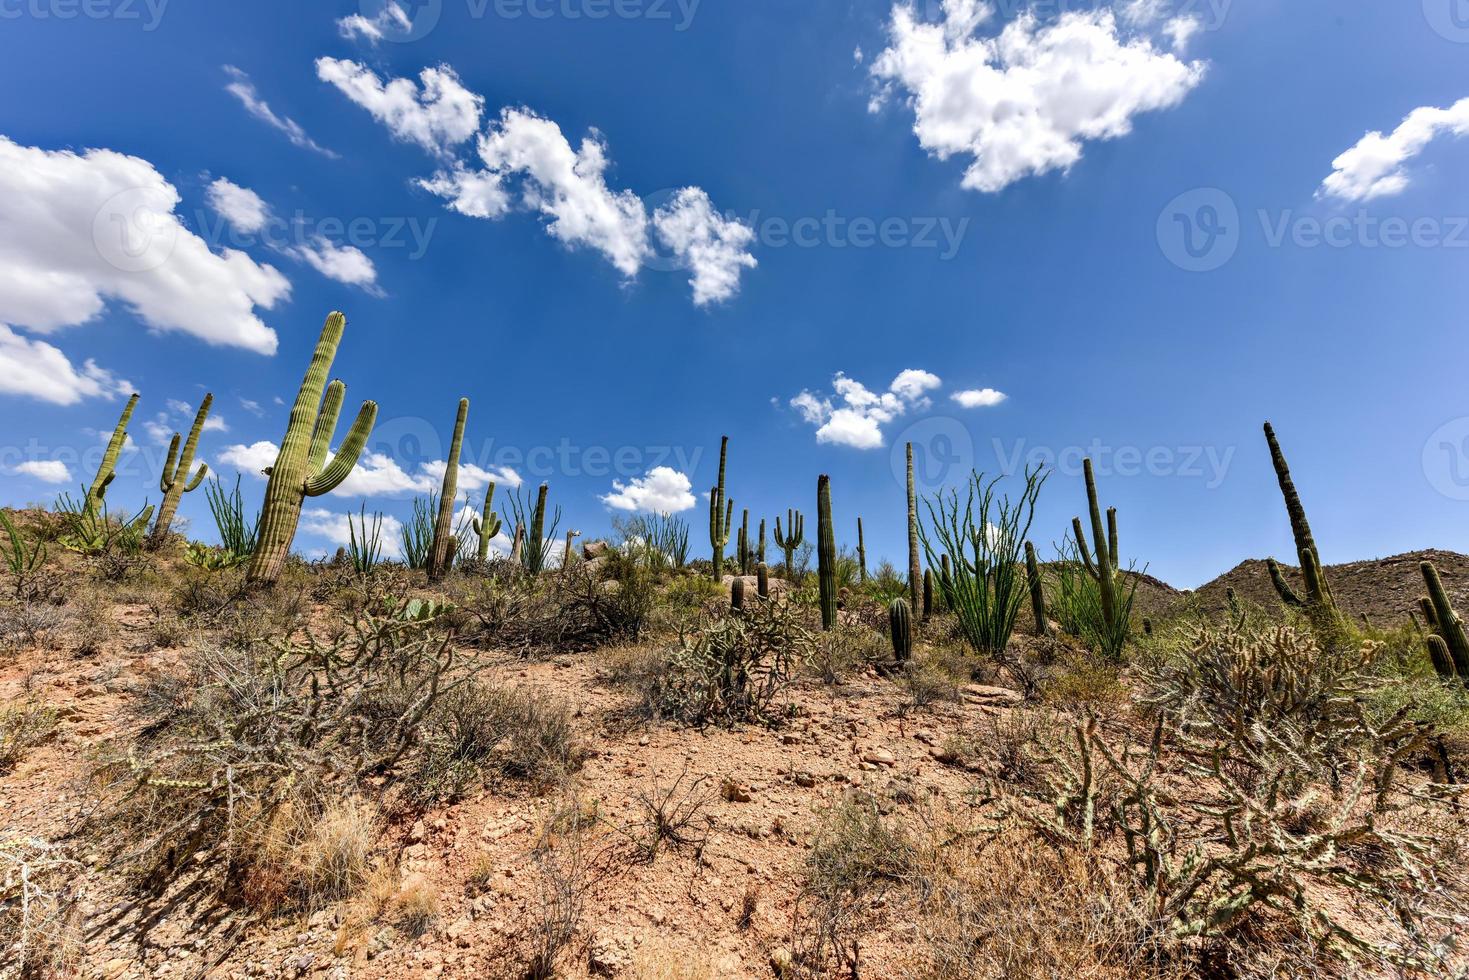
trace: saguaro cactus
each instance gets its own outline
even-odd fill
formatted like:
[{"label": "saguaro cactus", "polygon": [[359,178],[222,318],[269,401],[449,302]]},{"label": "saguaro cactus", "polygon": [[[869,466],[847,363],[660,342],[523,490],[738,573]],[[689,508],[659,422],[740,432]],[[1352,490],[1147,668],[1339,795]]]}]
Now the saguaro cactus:
[{"label": "saguaro cactus", "polygon": [[934,579],[931,569],[925,569],[923,579],[923,619],[926,623],[932,617],[934,606]]},{"label": "saguaro cactus", "polygon": [[722,581],[724,550],[729,540],[733,509],[733,501],[726,499],[726,488],[725,484],[727,457],[728,436],[722,436],[717,485],[711,490],[710,501],[710,539],[712,550],[712,576],[715,582]]},{"label": "saguaro cactus", "polygon": [[738,536],[738,561],[741,576],[750,574],[752,562],[752,551],[749,530],[749,510],[745,508],[742,512],[742,522]]},{"label": "saguaro cactus", "polygon": [[1084,474],[1095,553],[1095,561],[1089,551],[1080,518],[1073,518],[1073,530],[1078,552],[1088,573],[1098,582],[1104,622],[1110,631],[1117,629],[1117,572],[1118,548],[1116,509],[1111,507],[1107,512],[1107,521],[1104,529],[1095,480],[1092,461],[1088,457],[1084,462]]},{"label": "saguaro cactus", "polygon": [[865,583],[868,578],[864,535],[862,517],[857,517],[857,551],[859,571],[859,578],[860,582]]},{"label": "saguaro cactus", "polygon": [[822,474],[818,481],[818,535],[817,542],[819,593],[823,629],[832,630],[836,624],[837,602],[836,567],[836,551],[831,509],[830,476]]},{"label": "saguaro cactus", "polygon": [[782,531],[779,517],[776,518],[774,532],[774,543],[784,552],[785,572],[788,582],[794,579],[794,553],[804,542],[804,516],[798,511],[788,508],[786,530]]},{"label": "saguaro cactus", "polygon": [[132,414],[140,398],[139,394],[133,393],[128,400],[111,437],[101,463],[85,499],[86,505],[94,507],[103,499],[107,488],[115,478],[115,468],[118,457],[126,442],[128,425]]},{"label": "saguaro cactus", "polygon": [[757,594],[761,599],[769,598],[769,575],[768,566],[762,561],[756,566],[757,584]]},{"label": "saguaro cactus", "polygon": [[270,472],[261,517],[258,541],[248,573],[249,582],[272,583],[278,579],[290,549],[304,500],[331,492],[350,474],[375,423],[378,405],[372,401],[364,401],[346,438],[329,464],[325,462],[345,394],[345,384],[337,379],[322,391],[346,326],[345,316],[339,312],[329,314],[289,417],[288,427],[276,461]]},{"label": "saguaro cactus", "polygon": [[451,567],[457,549],[450,544],[453,533],[453,510],[457,495],[457,478],[462,450],[463,436],[469,408],[469,398],[461,398],[459,404],[440,495],[438,512],[435,524],[433,541],[427,566],[427,574],[430,581],[437,581],[443,578]]},{"label": "saguaro cactus", "polygon": [[[1469,682],[1469,637],[1462,622],[1452,605],[1436,568],[1432,562],[1424,561],[1420,563],[1420,570],[1428,590],[1429,607],[1425,608],[1426,613],[1431,612],[1430,627],[1435,635],[1442,641],[1450,663],[1456,675]],[[1430,646],[1431,655],[1434,649]]]},{"label": "saguaro cactus", "polygon": [[484,500],[482,516],[473,520],[472,529],[479,539],[478,560],[485,563],[488,559],[491,541],[501,530],[502,522],[492,508],[496,485],[493,481],[488,484]]},{"label": "saguaro cactus", "polygon": [[545,537],[545,516],[549,488],[547,483],[542,483],[538,489],[537,501],[533,514],[527,540],[524,543],[526,547],[525,560],[528,570],[534,574],[539,574],[544,568],[548,550]]},{"label": "saguaro cactus", "polygon": [[889,606],[890,631],[895,660],[899,663],[905,663],[911,658],[912,636],[911,613],[907,601],[901,597],[893,599]]},{"label": "saguaro cactus", "polygon": [[180,433],[173,434],[160,482],[163,499],[148,540],[148,548],[157,550],[166,540],[182,494],[193,491],[199,487],[208,472],[208,465],[201,463],[191,480],[189,477],[201,432],[212,405],[212,393],[205,396],[180,455]]},{"label": "saguaro cactus", "polygon": [[1329,585],[1322,569],[1312,533],[1286,461],[1271,424],[1266,421],[1264,429],[1278,483],[1286,506],[1306,593],[1304,597],[1299,596],[1288,584],[1273,559],[1269,562],[1271,578],[1283,602],[1288,605],[1306,608],[1321,618],[1333,621],[1336,617],[1336,609]]},{"label": "saguaro cactus", "polygon": [[913,447],[911,442],[906,444],[906,472],[907,518],[909,561],[909,608],[917,608],[920,600],[919,596],[921,573],[919,550],[918,518],[914,468]]},{"label": "saguaro cactus", "polygon": [[757,564],[766,562],[766,521],[762,518],[759,524],[759,528],[758,547],[756,555]]},{"label": "saguaro cactus", "polygon": [[519,563],[523,562],[523,558],[525,537],[525,530],[524,525],[518,523],[516,526],[510,558],[514,562]]},{"label": "saguaro cactus", "polygon": [[732,580],[731,587],[731,606],[732,610],[737,612],[742,611],[744,607],[745,591],[745,581],[743,577],[736,577]]},{"label": "saguaro cactus", "polygon": [[1042,636],[1049,635],[1049,625],[1045,609],[1042,580],[1034,546],[1031,542],[1025,541],[1025,550],[1028,584],[1033,614],[1035,619],[1037,634]]}]

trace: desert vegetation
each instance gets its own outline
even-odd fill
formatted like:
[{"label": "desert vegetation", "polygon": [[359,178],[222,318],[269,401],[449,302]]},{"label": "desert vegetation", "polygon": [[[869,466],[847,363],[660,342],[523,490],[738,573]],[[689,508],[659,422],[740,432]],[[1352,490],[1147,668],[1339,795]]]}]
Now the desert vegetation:
[{"label": "desert vegetation", "polygon": [[[458,459],[472,406],[459,400],[443,485],[402,529],[401,560],[387,559],[381,517],[361,508],[338,555],[309,563],[291,551],[303,501],[337,488],[352,470],[377,416],[369,401],[331,455],[346,386],[327,379],[347,324],[332,313],[311,360],[258,510],[193,459],[213,399],[206,395],[187,437],[173,436],[156,506],[116,507],[108,492],[138,395],[128,401],[92,485],[49,506],[0,513],[0,812],[0,976],[332,975],[922,977],[1457,976],[1465,971],[1469,638],[1456,607],[1466,581],[1426,558],[1411,568],[1423,601],[1393,618],[1357,616],[1334,590],[1274,429],[1264,428],[1293,536],[1296,566],[1256,566],[1263,601],[1147,592],[1143,569],[1122,566],[1125,515],[1106,508],[1090,460],[1071,528],[1036,527],[1045,471],[968,480],[927,498],[915,493],[910,446],[904,567],[869,562],[861,518],[849,551],[832,515],[843,490],[827,476],[770,522],[735,505],[739,459],[723,439],[705,534],[674,514],[619,520],[613,540],[574,542],[547,485],[495,493],[456,523]],[[179,496],[203,487],[216,528],[211,544],[174,529]]]}]

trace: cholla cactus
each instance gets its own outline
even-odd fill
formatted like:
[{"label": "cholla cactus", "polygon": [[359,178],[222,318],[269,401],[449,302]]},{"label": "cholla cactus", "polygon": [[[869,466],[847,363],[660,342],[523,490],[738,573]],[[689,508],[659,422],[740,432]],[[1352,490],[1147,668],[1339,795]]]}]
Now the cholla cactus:
[{"label": "cholla cactus", "polygon": [[804,516],[798,511],[788,508],[786,529],[783,533],[779,517],[776,518],[774,532],[774,543],[784,551],[786,575],[787,580],[791,580],[794,573],[794,553],[804,542]]},{"label": "cholla cactus", "polygon": [[365,401],[338,452],[328,465],[327,456],[345,395],[345,383],[335,380],[322,392],[347,322],[341,312],[329,314],[294,404],[276,462],[270,470],[261,517],[259,539],[250,564],[248,580],[255,583],[274,583],[281,573],[293,539],[304,500],[331,492],[351,473],[376,421],[377,403]]},{"label": "cholla cactus", "polygon": [[180,433],[173,435],[159,485],[164,496],[147,543],[150,549],[158,549],[166,540],[182,494],[195,491],[208,473],[208,466],[202,462],[190,481],[188,474],[192,466],[201,432],[211,409],[213,397],[211,393],[205,395],[180,455]]},{"label": "cholla cactus", "polygon": [[472,520],[472,529],[478,537],[479,544],[477,556],[481,563],[488,561],[491,540],[500,532],[502,525],[500,518],[493,510],[493,501],[496,485],[493,481],[488,484],[484,501],[482,516]]},{"label": "cholla cactus", "polygon": [[457,493],[457,479],[469,404],[469,398],[460,399],[441,490],[432,546],[427,567],[427,574],[430,581],[440,580],[449,570],[453,562],[457,548],[450,543],[453,533],[453,511]]},{"label": "cholla cactus", "polygon": [[140,396],[134,392],[129,398],[110,439],[102,461],[93,482],[86,495],[85,504],[94,507],[103,499],[107,488],[115,478],[115,468],[118,457],[126,442],[129,422]]},{"label": "cholla cactus", "polygon": [[733,510],[733,501],[726,498],[725,478],[726,474],[728,436],[723,436],[721,443],[720,460],[717,485],[710,491],[709,532],[712,551],[712,576],[715,582],[722,581],[724,558],[724,549],[729,541]]}]

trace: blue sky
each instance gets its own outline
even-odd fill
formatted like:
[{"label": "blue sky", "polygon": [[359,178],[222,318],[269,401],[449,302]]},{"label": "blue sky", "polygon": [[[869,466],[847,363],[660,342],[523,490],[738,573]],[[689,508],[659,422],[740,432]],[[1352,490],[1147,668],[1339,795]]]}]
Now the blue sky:
[{"label": "blue sky", "polygon": [[[603,534],[620,506],[688,507],[700,555],[720,434],[731,435],[730,495],[756,519],[813,507],[816,475],[830,472],[840,539],[864,517],[870,554],[901,558],[901,444],[914,440],[931,483],[1053,461],[1034,531],[1045,552],[1084,505],[1079,456],[1097,455],[1105,502],[1120,508],[1124,554],[1177,586],[1195,586],[1243,559],[1292,551],[1259,424],[1276,423],[1328,563],[1433,546],[1469,550],[1469,409],[1463,393],[1469,140],[1469,6],[1460,0],[1347,5],[1316,0],[878,3],[657,0],[445,0],[224,4],[127,0],[0,0],[0,501],[42,501],[88,480],[128,389],[143,393],[114,499],[155,499],[162,449],[209,389],[222,425],[205,434],[200,455],[258,501],[257,461],[275,442],[326,312],[344,309],[350,324],[333,373],[381,406],[373,458],[339,494],[316,499],[296,543],[303,552],[326,550],[361,503],[401,518],[436,473],[461,394],[472,399],[462,486],[546,480],[570,527]],[[180,507],[200,535],[213,534],[201,492]]]}]

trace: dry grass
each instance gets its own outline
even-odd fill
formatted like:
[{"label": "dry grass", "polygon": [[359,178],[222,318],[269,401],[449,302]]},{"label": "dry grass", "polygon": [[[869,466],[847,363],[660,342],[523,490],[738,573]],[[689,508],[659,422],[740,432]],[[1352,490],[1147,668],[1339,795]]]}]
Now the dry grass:
[{"label": "dry grass", "polygon": [[0,706],[0,775],[15,767],[28,751],[50,740],[56,732],[58,722],[56,712],[32,697]]},{"label": "dry grass", "polygon": [[82,876],[82,865],[68,858],[55,844],[18,834],[0,834],[0,977],[24,979],[70,975],[79,961],[81,946],[76,907]]}]

